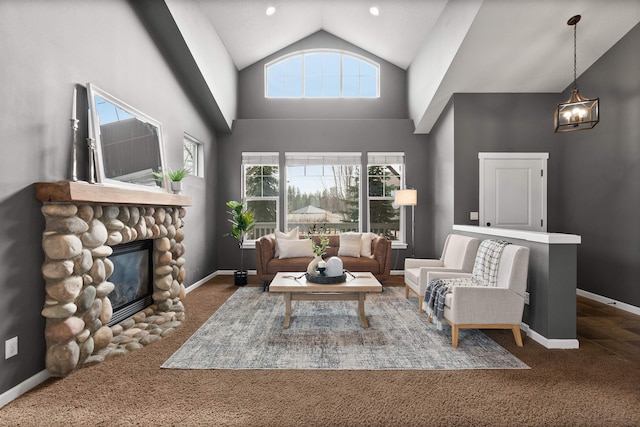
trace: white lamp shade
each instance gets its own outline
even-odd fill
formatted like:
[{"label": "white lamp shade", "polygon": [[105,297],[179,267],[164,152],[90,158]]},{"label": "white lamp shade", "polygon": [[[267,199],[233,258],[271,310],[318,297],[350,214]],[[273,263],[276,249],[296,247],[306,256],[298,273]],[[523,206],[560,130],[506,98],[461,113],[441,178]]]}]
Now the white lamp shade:
[{"label": "white lamp shade", "polygon": [[395,199],[394,204],[400,206],[413,206],[417,205],[417,190],[413,189],[406,189],[402,190],[396,190],[395,195]]}]

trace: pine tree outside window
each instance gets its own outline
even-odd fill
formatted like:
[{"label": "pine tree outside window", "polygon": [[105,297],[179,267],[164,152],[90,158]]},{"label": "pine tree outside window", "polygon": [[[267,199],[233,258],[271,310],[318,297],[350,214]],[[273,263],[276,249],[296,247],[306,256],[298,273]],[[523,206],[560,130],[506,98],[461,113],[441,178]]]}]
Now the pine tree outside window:
[{"label": "pine tree outside window", "polygon": [[404,178],[404,153],[368,153],[367,170],[369,231],[382,235],[393,241],[404,242],[404,233],[401,213],[403,208],[394,206],[394,194],[396,190],[401,188]]},{"label": "pine tree outside window", "polygon": [[279,226],[279,153],[242,153],[243,191],[243,199],[248,209],[253,213],[256,224],[255,229],[245,238],[250,243],[260,237],[274,232]]}]

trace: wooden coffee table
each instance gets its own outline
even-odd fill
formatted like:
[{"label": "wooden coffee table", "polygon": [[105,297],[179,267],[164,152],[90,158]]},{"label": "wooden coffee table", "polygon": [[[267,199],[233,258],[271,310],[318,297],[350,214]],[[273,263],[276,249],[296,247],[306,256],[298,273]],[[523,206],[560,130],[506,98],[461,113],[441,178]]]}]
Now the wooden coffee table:
[{"label": "wooden coffee table", "polygon": [[287,329],[290,323],[291,315],[291,300],[303,300],[307,301],[316,300],[326,301],[345,300],[358,300],[358,312],[362,326],[365,328],[369,327],[364,310],[365,295],[369,292],[382,292],[382,286],[371,272],[354,272],[352,277],[348,274],[345,282],[336,284],[319,284],[308,282],[302,272],[281,272],[276,274],[269,286],[269,292],[283,292],[286,306],[283,328]]}]

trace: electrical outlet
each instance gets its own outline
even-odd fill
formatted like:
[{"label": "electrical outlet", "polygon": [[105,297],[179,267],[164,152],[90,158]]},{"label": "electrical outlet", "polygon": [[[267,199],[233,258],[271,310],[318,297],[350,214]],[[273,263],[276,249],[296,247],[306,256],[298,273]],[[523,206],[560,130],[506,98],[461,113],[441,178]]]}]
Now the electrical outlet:
[{"label": "electrical outlet", "polygon": [[479,220],[479,213],[477,212],[470,212],[470,220]]},{"label": "electrical outlet", "polygon": [[18,337],[16,336],[5,341],[5,359],[8,359],[18,354]]},{"label": "electrical outlet", "polygon": [[529,292],[525,292],[525,304],[528,305],[530,304],[530,296]]}]

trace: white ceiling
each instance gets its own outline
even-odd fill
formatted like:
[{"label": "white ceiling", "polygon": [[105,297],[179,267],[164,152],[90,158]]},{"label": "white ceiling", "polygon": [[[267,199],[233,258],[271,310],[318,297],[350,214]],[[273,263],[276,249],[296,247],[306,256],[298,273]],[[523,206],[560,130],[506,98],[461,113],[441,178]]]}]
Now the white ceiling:
[{"label": "white ceiling", "polygon": [[[578,77],[640,21],[640,0],[190,0],[196,2],[219,36],[236,67],[240,70],[320,30],[324,30],[385,60],[409,71],[409,89],[415,97],[427,98],[412,115],[418,132],[428,132],[451,95],[457,92],[562,92],[573,81],[573,28],[565,24],[572,15],[581,14],[583,18],[578,25]],[[474,19],[459,19],[463,10],[474,10]],[[426,96],[414,92],[422,86],[435,88]],[[368,9],[374,5],[380,9],[380,16],[372,16]],[[275,15],[267,16],[265,12],[270,4],[276,7]],[[435,67],[429,67],[429,61],[439,61]],[[445,65],[441,53],[447,51]],[[439,68],[432,76],[430,68]],[[456,44],[448,43],[458,37]]]},{"label": "white ceiling", "polygon": [[[240,70],[289,45],[318,31],[323,30],[362,48],[406,70],[448,1],[446,0],[259,0],[198,0],[200,7],[209,19],[225,45],[236,66]],[[380,9],[380,16],[370,15],[369,8],[374,4]],[[271,16],[266,15],[266,8],[271,5],[276,6],[276,12]]]}]

